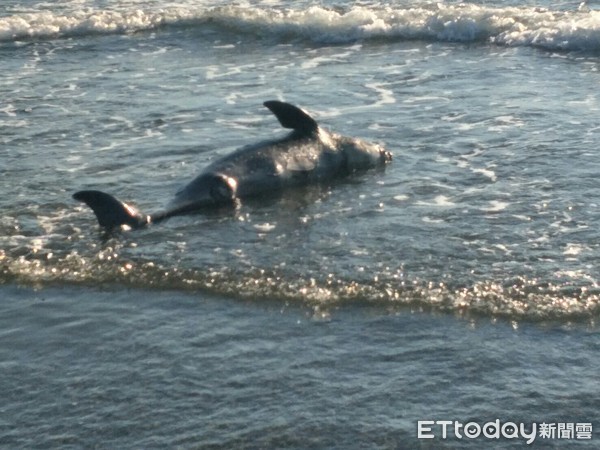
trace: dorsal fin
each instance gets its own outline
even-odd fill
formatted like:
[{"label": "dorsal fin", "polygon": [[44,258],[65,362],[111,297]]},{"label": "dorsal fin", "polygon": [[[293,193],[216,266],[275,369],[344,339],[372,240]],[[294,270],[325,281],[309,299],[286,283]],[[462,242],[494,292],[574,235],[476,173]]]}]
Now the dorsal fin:
[{"label": "dorsal fin", "polygon": [[318,130],[318,123],[304,111],[301,109],[291,104],[279,101],[267,101],[263,103],[277,118],[283,127],[292,129],[302,133],[310,134]]}]

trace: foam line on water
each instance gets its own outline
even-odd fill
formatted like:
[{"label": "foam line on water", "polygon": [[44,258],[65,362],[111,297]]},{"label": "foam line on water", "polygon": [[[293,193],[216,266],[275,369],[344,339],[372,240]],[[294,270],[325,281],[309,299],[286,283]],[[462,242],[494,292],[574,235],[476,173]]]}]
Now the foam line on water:
[{"label": "foam line on water", "polygon": [[25,39],[46,39],[104,34],[124,34],[170,26],[184,26],[195,27],[216,26],[221,32],[250,35],[277,41],[302,40],[331,44],[371,40],[386,41],[421,40],[447,42],[484,42],[508,46],[530,46],[556,50],[581,50],[592,51],[600,49],[600,12],[589,10],[555,10],[531,7],[499,7],[468,4],[450,5],[440,3],[417,7],[403,7],[379,5],[367,6],[354,6],[344,10],[334,10],[319,6],[314,6],[304,10],[258,6],[170,7],[159,9],[85,10],[64,14],[46,11],[22,13],[0,18],[0,41],[17,41]]}]

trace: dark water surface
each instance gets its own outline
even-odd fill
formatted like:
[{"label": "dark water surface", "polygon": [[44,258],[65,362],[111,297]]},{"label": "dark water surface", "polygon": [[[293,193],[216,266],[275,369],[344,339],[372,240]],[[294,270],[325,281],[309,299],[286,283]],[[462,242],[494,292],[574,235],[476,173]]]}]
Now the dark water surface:
[{"label": "dark water surface", "polygon": [[[449,448],[467,445],[477,449],[487,441],[450,439],[431,441],[417,441],[417,420],[493,421],[536,422],[586,422],[598,420],[598,353],[600,342],[597,331],[583,326],[559,324],[537,325],[462,319],[447,315],[405,311],[386,315],[378,308],[357,306],[340,309],[325,319],[310,309],[271,302],[241,301],[172,292],[118,290],[101,292],[82,289],[51,288],[36,292],[26,288],[3,288],[0,306],[1,415],[0,444],[6,448],[163,448],[167,447],[210,448]],[[552,448],[586,441],[538,440],[533,447]],[[520,439],[494,441],[494,448],[515,448],[527,445]]]}]

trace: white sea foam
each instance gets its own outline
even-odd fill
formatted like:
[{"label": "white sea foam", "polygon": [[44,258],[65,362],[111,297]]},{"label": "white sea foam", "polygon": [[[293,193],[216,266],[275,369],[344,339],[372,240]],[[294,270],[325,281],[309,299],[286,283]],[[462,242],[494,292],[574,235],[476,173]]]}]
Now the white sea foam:
[{"label": "white sea foam", "polygon": [[493,200],[489,202],[489,206],[483,208],[484,211],[489,212],[499,212],[505,209],[509,206],[508,202]]},{"label": "white sea foam", "polygon": [[367,6],[354,6],[342,11],[316,6],[301,11],[277,6],[262,6],[168,7],[160,9],[139,9],[135,6],[122,10],[99,10],[87,9],[64,14],[45,11],[22,13],[0,18],[0,41],[15,41],[26,39],[40,39],[93,34],[128,33],[168,26],[217,26],[223,32],[253,34],[281,40],[302,39],[327,43],[345,43],[368,39],[387,40],[422,40],[452,42],[487,42],[509,46],[532,46],[558,50],[600,50],[600,12],[587,10],[558,10],[530,7],[498,7],[469,4],[451,4],[438,3],[409,7],[377,5]]},{"label": "white sea foam", "polygon": [[262,233],[266,233],[271,231],[275,229],[277,225],[270,223],[266,222],[268,223],[256,224],[254,226],[255,229]]},{"label": "white sea foam", "polygon": [[457,205],[450,199],[450,198],[444,195],[437,195],[433,200],[429,202],[421,201],[416,202],[417,205],[422,206],[448,207],[452,207]]},{"label": "white sea foam", "polygon": [[393,90],[387,89],[385,84],[377,83],[371,83],[364,86],[375,91],[380,99],[376,103],[377,106],[385,104],[391,104],[396,103],[396,99],[395,99]]},{"label": "white sea foam", "polygon": [[475,173],[480,174],[488,178],[493,182],[497,181],[497,177],[494,171],[490,169],[478,168],[474,169],[472,169],[472,172]]},{"label": "white sea foam", "polygon": [[570,257],[578,256],[584,249],[584,246],[580,244],[573,243],[569,243],[566,247],[563,252],[564,255]]},{"label": "white sea foam", "polygon": [[424,223],[443,223],[443,221],[442,219],[438,219],[432,218],[428,216],[424,216],[423,215],[422,220]]}]

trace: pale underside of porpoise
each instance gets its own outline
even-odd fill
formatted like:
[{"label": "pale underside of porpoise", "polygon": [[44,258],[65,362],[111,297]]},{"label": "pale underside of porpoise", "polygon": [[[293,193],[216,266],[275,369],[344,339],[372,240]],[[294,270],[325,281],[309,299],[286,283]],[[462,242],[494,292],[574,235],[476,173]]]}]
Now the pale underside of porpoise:
[{"label": "pale underside of porpoise", "polygon": [[241,148],[209,165],[193,180],[177,193],[165,209],[150,215],[144,215],[109,194],[94,190],[79,191],[72,196],[76,199],[85,202],[94,212],[101,226],[108,229],[121,227],[140,228],[176,215],[227,205],[233,205],[244,199],[282,191],[288,188],[321,183],[362,171],[385,166],[392,158],[391,154],[379,145],[366,142],[360,139],[342,136],[322,129],[313,118],[300,108],[280,101],[268,101],[263,104],[271,110],[283,127],[294,130],[283,138],[261,142]]}]

